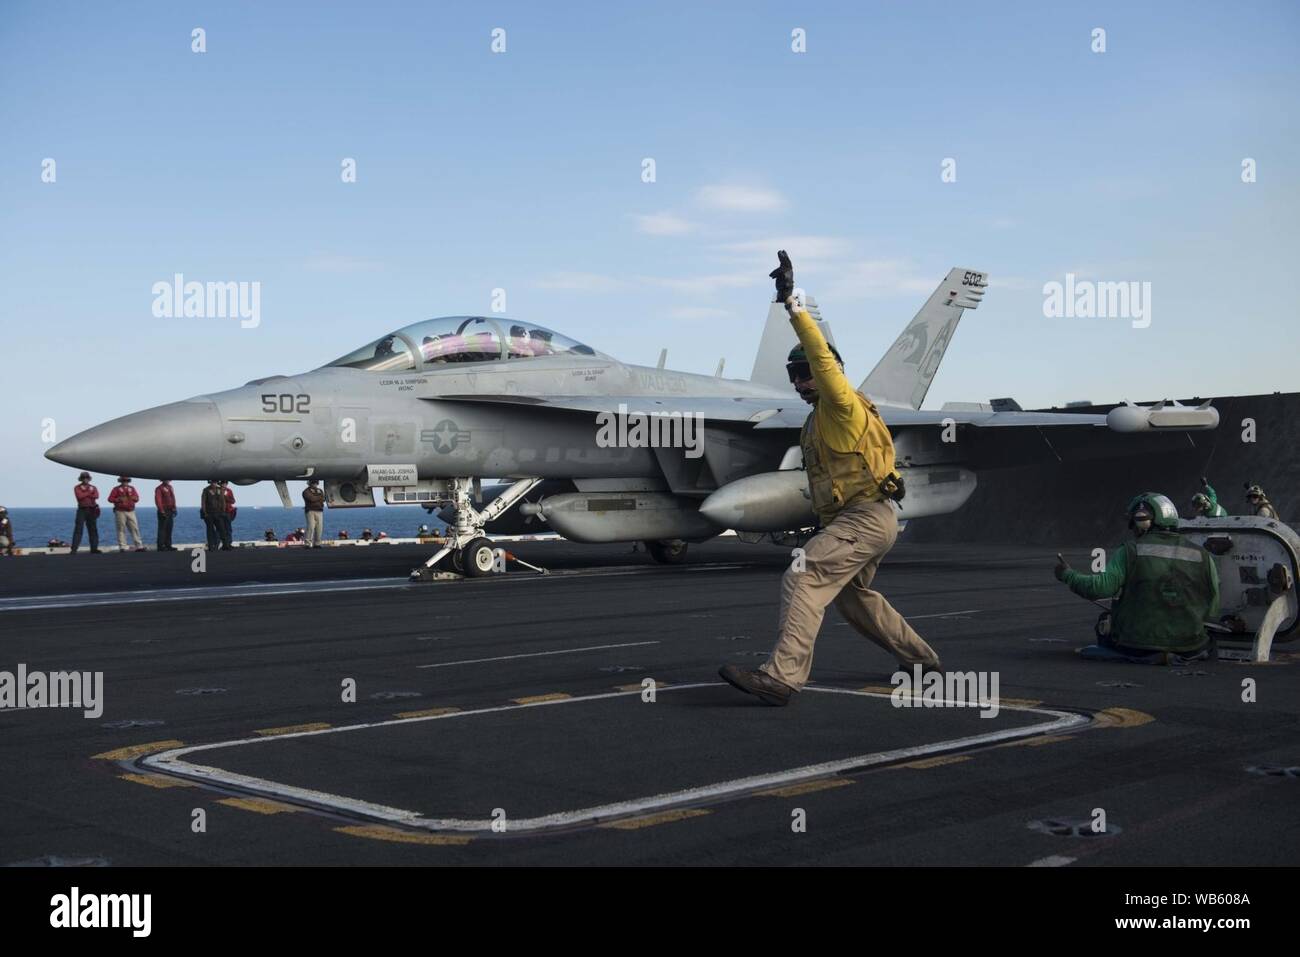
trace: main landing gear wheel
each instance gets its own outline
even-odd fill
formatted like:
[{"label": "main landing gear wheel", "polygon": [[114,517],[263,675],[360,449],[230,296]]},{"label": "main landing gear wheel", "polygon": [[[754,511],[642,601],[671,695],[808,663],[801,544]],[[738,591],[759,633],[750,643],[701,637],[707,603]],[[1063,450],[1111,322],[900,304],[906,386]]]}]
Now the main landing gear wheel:
[{"label": "main landing gear wheel", "polygon": [[671,541],[648,541],[644,543],[652,558],[658,563],[671,565],[684,563],[686,559],[688,543],[678,540]]},{"label": "main landing gear wheel", "polygon": [[482,577],[494,573],[496,563],[495,550],[491,541],[483,536],[474,539],[459,552],[454,554],[458,555],[462,571],[469,577]]}]

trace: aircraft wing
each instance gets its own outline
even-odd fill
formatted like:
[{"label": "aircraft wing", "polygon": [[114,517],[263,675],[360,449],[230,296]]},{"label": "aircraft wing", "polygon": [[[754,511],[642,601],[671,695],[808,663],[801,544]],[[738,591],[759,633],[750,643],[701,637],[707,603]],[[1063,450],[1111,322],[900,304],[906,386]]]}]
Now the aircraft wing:
[{"label": "aircraft wing", "polygon": [[[1104,415],[1063,413],[918,410],[881,405],[879,411],[886,424],[892,428],[943,427],[950,423],[986,428],[1033,428],[1071,426],[1106,427],[1108,418]],[[758,423],[756,428],[801,428],[807,414],[807,407],[784,409]]]},{"label": "aircraft wing", "polygon": [[[709,423],[758,423],[783,411],[782,407],[769,398],[737,397],[592,396],[554,395],[544,397],[506,394],[447,394],[431,397],[428,401],[502,404],[533,408],[541,408],[596,413],[604,412],[617,413],[621,404],[628,413],[702,415]],[[800,428],[808,412],[801,399],[792,397],[799,408],[790,407],[787,411],[798,419],[793,428]]]}]

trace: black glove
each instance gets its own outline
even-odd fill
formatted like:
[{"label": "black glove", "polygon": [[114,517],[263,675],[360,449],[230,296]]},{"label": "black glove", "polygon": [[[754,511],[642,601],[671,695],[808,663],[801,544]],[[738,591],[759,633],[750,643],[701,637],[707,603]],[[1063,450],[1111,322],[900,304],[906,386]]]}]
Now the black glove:
[{"label": "black glove", "polygon": [[1072,569],[1071,567],[1059,552],[1057,555],[1058,562],[1054,569],[1054,575],[1058,581],[1064,581],[1065,572]]},{"label": "black glove", "polygon": [[905,482],[902,476],[896,473],[891,473],[880,485],[881,493],[887,498],[896,502],[901,503],[905,496]]},{"label": "black glove", "polygon": [[775,281],[776,291],[776,301],[784,303],[793,294],[794,286],[792,262],[785,250],[778,250],[779,266],[768,275]]},{"label": "black glove", "polygon": [[1202,476],[1200,480],[1202,488],[1209,486],[1208,478],[1206,476]]}]

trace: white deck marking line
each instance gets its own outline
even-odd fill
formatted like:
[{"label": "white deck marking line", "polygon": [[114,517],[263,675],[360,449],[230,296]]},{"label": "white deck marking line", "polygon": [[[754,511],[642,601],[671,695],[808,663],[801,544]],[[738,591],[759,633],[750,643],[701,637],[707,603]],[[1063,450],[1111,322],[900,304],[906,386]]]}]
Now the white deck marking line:
[{"label": "white deck marking line", "polygon": [[[1080,727],[1092,720],[1082,715],[1036,707],[1003,705],[1003,709],[1050,716],[1051,721],[890,751],[872,753],[639,798],[509,822],[509,834],[596,823],[681,806],[720,801],[759,790],[785,786],[866,767]],[[396,719],[269,737],[255,737],[173,749],[139,758],[136,766],[216,786],[231,787],[260,796],[429,831],[492,833],[492,819],[425,818],[420,813],[189,763],[184,757],[201,751],[272,742],[281,743],[291,739],[427,721],[457,720],[480,715],[527,708],[554,707],[640,694],[638,690],[492,707],[418,718]],[[805,686],[806,691],[888,699],[890,695],[833,688]],[[662,693],[706,687],[725,687],[723,682],[702,682],[664,687]]]},{"label": "white deck marking line", "polygon": [[[228,599],[235,598],[405,588],[413,589],[430,587],[439,583],[418,583],[404,579],[374,578],[275,583],[259,583],[131,590],[126,592],[75,593],[60,595],[17,596],[0,599],[0,612],[55,609],[143,603]],[[577,569],[553,571],[547,576],[524,574],[504,576],[505,582],[518,583],[551,580],[559,578],[616,577],[654,573],[660,566],[642,566],[623,569]],[[756,567],[733,563],[681,566],[675,570],[712,571]],[[467,580],[457,584],[469,584],[477,580]],[[496,579],[490,576],[481,581],[488,582]]]},{"label": "white deck marking line", "polygon": [[1067,866],[1075,861],[1077,858],[1059,855],[1052,855],[1034,861],[1024,866],[1031,867],[1058,867]]},{"label": "white deck marking line", "polygon": [[903,617],[908,620],[917,620],[931,618],[939,618],[951,616],[980,613],[981,610],[975,609],[964,610],[918,615],[904,615]]},{"label": "white deck marking line", "polygon": [[569,649],[511,655],[478,659],[461,660],[449,662],[420,665],[415,667],[422,669],[438,668],[470,664],[493,662],[545,656],[568,654],[607,649],[632,647],[659,644],[658,639],[638,642],[610,644]]}]

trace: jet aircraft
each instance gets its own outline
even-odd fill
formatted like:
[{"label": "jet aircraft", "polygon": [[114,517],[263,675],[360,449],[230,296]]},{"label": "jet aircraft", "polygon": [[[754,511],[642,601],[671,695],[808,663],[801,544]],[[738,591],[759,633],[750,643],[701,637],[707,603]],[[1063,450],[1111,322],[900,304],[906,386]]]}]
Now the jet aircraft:
[{"label": "jet aircraft", "polygon": [[[95,426],[52,447],[46,457],[65,465],[103,473],[178,479],[228,478],[239,485],[272,480],[288,507],[287,480],[321,479],[331,508],[374,505],[377,488],[388,503],[444,507],[451,520],[446,545],[428,561],[474,577],[494,571],[494,548],[484,531],[512,508],[578,542],[642,541],[658,562],[681,561],[687,546],[730,529],[753,540],[797,533],[814,525],[797,439],[809,410],[789,384],[784,362],[795,340],[782,304],[773,302],[748,380],[681,372],[627,364],[542,326],[494,315],[432,318],[387,333],[315,370],[254,380],[241,387],[158,406]],[[1114,433],[1174,433],[1218,427],[1218,412],[1207,405],[1122,406],[1105,415],[1024,411],[1010,400],[920,408],[964,312],[978,307],[988,286],[986,272],[952,269],[861,384],[890,427],[907,489],[903,519],[951,513],[969,499],[981,472],[1043,459],[1080,460],[1124,453]],[[1129,451],[1150,451],[1157,436],[1129,439]],[[491,495],[479,494],[484,478],[508,480]]]}]

